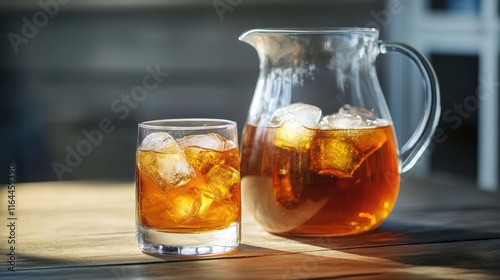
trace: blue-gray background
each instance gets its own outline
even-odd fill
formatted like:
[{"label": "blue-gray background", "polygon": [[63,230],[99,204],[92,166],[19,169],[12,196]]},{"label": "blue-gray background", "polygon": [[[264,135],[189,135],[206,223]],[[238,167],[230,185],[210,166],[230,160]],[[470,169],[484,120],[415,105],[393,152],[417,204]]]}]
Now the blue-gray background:
[{"label": "blue-gray background", "polygon": [[[58,179],[52,167],[54,162],[66,165],[67,148],[76,149],[78,144],[86,139],[81,130],[92,131],[99,128],[99,122],[107,117],[112,123],[114,131],[105,135],[77,165],[62,175],[62,180],[133,180],[137,122],[160,118],[205,117],[233,119],[237,122],[241,133],[253,93],[258,72],[258,58],[253,48],[236,39],[245,30],[262,27],[298,27],[363,26],[379,24],[382,39],[395,39],[388,30],[394,22],[385,24],[384,19],[377,19],[390,1],[375,0],[289,1],[222,0],[208,1],[131,1],[103,1],[51,0],[42,3],[58,3],[57,12],[38,28],[31,39],[23,35],[24,18],[32,23],[44,10],[38,1],[3,1],[0,5],[0,167],[16,163],[19,181],[45,181]],[[448,141],[453,147],[442,145],[435,153],[430,170],[448,172],[474,179],[477,175],[475,169],[477,121],[476,114],[464,121],[462,136],[469,135],[468,143],[460,143],[460,135],[449,134],[459,140]],[[441,64],[436,66],[440,79],[450,80],[444,88],[455,92],[459,102],[477,87],[477,57],[451,59],[445,55],[432,57]],[[123,95],[130,95],[133,88],[141,85],[148,66],[170,73],[167,77],[126,115],[110,108]],[[453,69],[468,71],[462,75],[471,79],[463,85],[459,83],[463,95],[453,87],[454,76],[446,65],[455,62]],[[455,161],[446,161],[446,156],[456,153],[455,146],[462,147],[473,162],[465,163],[465,168]],[[434,9],[442,9],[448,1],[428,1]],[[25,41],[13,47],[12,33],[23,37]],[[380,72],[382,86],[386,89],[387,74]],[[477,1],[472,1],[471,9],[477,9]],[[453,96],[443,101],[453,104]],[[376,63],[385,64],[384,58]],[[403,121],[397,120],[399,128]]]}]

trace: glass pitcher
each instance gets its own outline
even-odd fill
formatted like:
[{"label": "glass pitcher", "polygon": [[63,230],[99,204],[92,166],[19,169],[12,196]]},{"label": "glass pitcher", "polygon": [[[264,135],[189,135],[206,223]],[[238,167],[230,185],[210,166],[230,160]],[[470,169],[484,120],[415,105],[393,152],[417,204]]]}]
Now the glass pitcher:
[{"label": "glass pitcher", "polygon": [[[439,89],[437,79],[431,66],[424,56],[408,45],[378,41],[378,30],[369,28],[343,28],[319,30],[267,29],[251,30],[242,34],[239,39],[253,46],[257,51],[260,62],[260,72],[242,137],[241,158],[242,194],[245,207],[252,213],[257,221],[269,232],[286,235],[345,235],[363,232],[376,228],[387,218],[396,202],[400,181],[400,174],[409,170],[425,150],[436,127],[440,113]],[[415,63],[423,78],[425,89],[424,114],[416,130],[405,145],[399,151],[390,114],[376,74],[375,63],[377,56],[391,51],[401,53]]]}]

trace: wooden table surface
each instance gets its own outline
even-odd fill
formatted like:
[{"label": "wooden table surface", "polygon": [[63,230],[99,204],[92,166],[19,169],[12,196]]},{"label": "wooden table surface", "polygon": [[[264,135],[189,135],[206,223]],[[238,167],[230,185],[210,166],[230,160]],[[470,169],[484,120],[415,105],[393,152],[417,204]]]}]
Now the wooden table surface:
[{"label": "wooden table surface", "polygon": [[[270,234],[262,230],[247,213],[243,212],[242,243],[237,251],[228,254],[201,258],[187,257],[171,257],[159,258],[142,253],[135,244],[134,207],[134,183],[84,182],[61,182],[16,184],[15,211],[9,217],[6,185],[1,188],[1,218],[4,224],[0,232],[1,264],[0,279],[230,279],[500,279],[500,195],[478,191],[472,186],[448,181],[440,183],[406,179],[402,184],[397,205],[388,220],[379,228],[371,232],[347,237],[286,238]],[[8,240],[15,239],[15,247],[12,251]],[[8,261],[15,252],[15,267]],[[15,232],[9,230],[12,221],[15,226]]]}]

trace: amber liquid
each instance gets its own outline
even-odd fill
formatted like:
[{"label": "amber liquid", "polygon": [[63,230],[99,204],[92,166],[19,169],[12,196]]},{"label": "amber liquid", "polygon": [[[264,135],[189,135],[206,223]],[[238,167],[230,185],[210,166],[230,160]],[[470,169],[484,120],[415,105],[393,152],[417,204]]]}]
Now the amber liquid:
[{"label": "amber liquid", "polygon": [[183,152],[189,164],[193,169],[194,175],[180,186],[166,183],[156,177],[156,166],[159,161],[168,161],[170,157],[178,157],[178,154],[172,154],[153,151],[137,151],[136,186],[137,223],[164,232],[187,233],[203,232],[227,228],[232,224],[241,220],[241,205],[239,162],[238,148],[222,151],[217,151],[195,147],[188,147]]},{"label": "amber liquid", "polygon": [[243,197],[245,206],[253,213],[256,220],[269,232],[292,235],[343,235],[366,231],[377,227],[387,218],[395,203],[399,187],[399,170],[398,149],[392,126],[388,125],[369,128],[349,129],[309,130],[309,134],[312,138],[305,147],[281,147],[277,137],[278,128],[260,127],[248,124],[244,128],[242,139],[242,155],[241,168]]}]

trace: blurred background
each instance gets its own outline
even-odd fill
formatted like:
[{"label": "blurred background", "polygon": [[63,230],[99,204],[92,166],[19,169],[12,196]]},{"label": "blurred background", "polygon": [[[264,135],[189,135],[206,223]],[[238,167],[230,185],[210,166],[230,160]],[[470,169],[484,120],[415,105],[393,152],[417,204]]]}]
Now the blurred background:
[{"label": "blurred background", "polygon": [[[424,176],[434,178],[459,178],[486,190],[497,190],[499,167],[499,70],[500,8],[497,0],[332,0],[328,1],[200,0],[183,1],[177,0],[59,0],[11,1],[0,2],[0,152],[0,166],[17,165],[18,181],[89,180],[133,181],[137,122],[163,118],[198,117],[226,118],[236,120],[241,132],[253,94],[258,73],[258,58],[253,48],[239,41],[238,36],[247,29],[270,27],[374,27],[381,30],[381,39],[405,42],[422,51],[435,67],[441,86],[443,116],[439,125],[440,135],[414,169],[404,176]],[[423,100],[421,80],[413,66],[396,54],[377,58],[378,74],[388,102],[401,146],[409,138],[420,118]],[[155,86],[139,99],[131,98],[132,91],[143,84],[144,77],[156,71]],[[78,156],[73,155],[79,149],[85,153]]]}]

